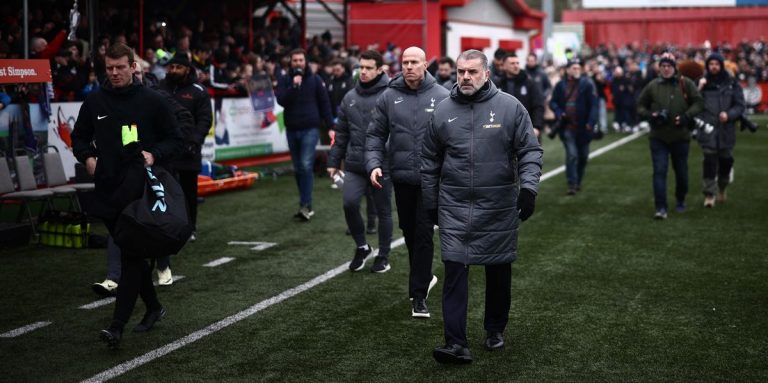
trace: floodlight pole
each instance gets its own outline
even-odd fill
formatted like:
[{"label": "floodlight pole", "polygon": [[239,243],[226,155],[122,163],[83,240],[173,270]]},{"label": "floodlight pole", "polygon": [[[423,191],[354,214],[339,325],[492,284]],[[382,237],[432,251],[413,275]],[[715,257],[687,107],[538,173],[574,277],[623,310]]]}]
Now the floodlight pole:
[{"label": "floodlight pole", "polygon": [[29,60],[29,13],[28,0],[23,0],[23,22],[24,26],[23,33],[24,58]]}]

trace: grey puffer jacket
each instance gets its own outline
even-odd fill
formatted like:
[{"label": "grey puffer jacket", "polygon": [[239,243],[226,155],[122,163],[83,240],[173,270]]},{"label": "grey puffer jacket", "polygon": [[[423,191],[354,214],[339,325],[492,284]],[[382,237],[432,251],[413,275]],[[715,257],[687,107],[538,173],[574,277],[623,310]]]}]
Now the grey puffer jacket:
[{"label": "grey puffer jacket", "polygon": [[388,157],[391,177],[394,183],[403,183],[417,186],[421,184],[420,165],[423,136],[435,107],[449,95],[449,91],[436,83],[434,77],[427,72],[419,88],[415,90],[409,88],[401,74],[390,81],[389,86],[381,95],[377,101],[373,119],[367,132],[365,160],[368,174],[376,168],[383,168],[385,154]]},{"label": "grey puffer jacket", "polygon": [[[734,149],[736,136],[735,122],[739,120],[745,109],[745,103],[742,89],[738,82],[732,77],[721,71],[724,76],[719,78],[713,78],[707,75],[707,83],[701,91],[704,102],[704,110],[695,118],[702,121],[707,125],[711,125],[715,129],[699,129],[697,133],[697,140],[704,149]],[[724,123],[719,120],[719,112],[727,112],[728,120]]]},{"label": "grey puffer jacket", "polygon": [[[334,144],[329,152],[328,163],[329,167],[339,168],[343,158],[345,166],[345,170],[360,174],[366,174],[365,159],[365,147],[367,128],[372,119],[377,98],[387,87],[390,79],[386,74],[382,74],[378,81],[370,87],[365,88],[358,82],[355,88],[344,96],[340,104],[337,124],[335,129],[336,133]],[[389,172],[385,165],[382,171]]]},{"label": "grey puffer jacket", "polygon": [[511,95],[501,92],[490,82],[470,98],[459,94],[458,87],[454,87],[450,98],[438,105],[424,139],[421,170],[424,205],[427,210],[437,209],[443,260],[471,264],[500,264],[515,261],[517,254],[518,210],[516,205],[520,187],[537,194],[541,173],[543,151],[534,133],[530,117],[522,104]]}]

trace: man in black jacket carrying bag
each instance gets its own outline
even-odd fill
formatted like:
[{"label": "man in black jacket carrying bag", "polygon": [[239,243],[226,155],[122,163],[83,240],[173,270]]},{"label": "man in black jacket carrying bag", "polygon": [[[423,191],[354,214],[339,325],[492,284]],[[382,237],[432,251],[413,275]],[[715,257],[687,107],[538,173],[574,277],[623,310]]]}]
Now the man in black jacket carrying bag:
[{"label": "man in black jacket carrying bag", "polygon": [[[92,93],[82,104],[72,136],[74,155],[94,177],[96,188],[93,215],[103,218],[108,230],[113,234],[118,215],[131,202],[141,197],[145,186],[145,173],[142,165],[153,165],[167,163],[177,153],[181,139],[177,124],[167,100],[160,94],[142,85],[133,75],[136,64],[133,51],[125,44],[114,44],[108,50],[106,56],[107,81],[102,88]],[[165,314],[165,310],[158,300],[151,278],[151,268],[142,254],[134,254],[128,249],[121,249],[122,274],[119,284],[112,324],[106,329],[101,331],[101,338],[111,348],[116,348],[121,340],[124,327],[133,311],[137,298],[140,294],[148,310],[134,332],[148,331]]]},{"label": "man in black jacket carrying bag", "polygon": [[424,204],[433,220],[439,225],[442,258],[445,266],[445,279],[443,287],[443,310],[445,345],[434,349],[433,356],[439,363],[467,364],[472,361],[466,334],[469,265],[484,265],[486,276],[484,328],[487,332],[485,346],[490,352],[504,347],[503,333],[507,325],[511,301],[511,263],[517,258],[517,236],[520,224],[533,214],[541,172],[543,151],[534,133],[530,118],[522,104],[513,97],[498,90],[489,79],[490,73],[486,56],[478,50],[467,50],[457,58],[457,86],[453,88],[450,97],[438,105],[425,135],[421,160],[421,175]]}]

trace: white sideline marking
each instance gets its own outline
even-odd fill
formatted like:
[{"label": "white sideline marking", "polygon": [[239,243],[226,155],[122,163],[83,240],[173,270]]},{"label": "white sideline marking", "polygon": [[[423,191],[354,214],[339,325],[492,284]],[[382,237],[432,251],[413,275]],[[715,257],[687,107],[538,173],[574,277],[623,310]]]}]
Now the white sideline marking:
[{"label": "white sideline marking", "polygon": [[[605,153],[618,147],[634,140],[647,133],[644,131],[640,131],[632,134],[594,151],[590,153],[589,158],[591,159],[599,156]],[[565,167],[566,166],[562,165],[548,172],[541,176],[540,183],[559,174],[565,172]]]},{"label": "white sideline marking", "polygon": [[261,251],[277,245],[277,243],[265,242],[253,242],[235,241],[231,241],[227,243],[229,244],[227,245],[236,245],[255,246],[250,249],[256,251]]},{"label": "white sideline marking", "polygon": [[223,257],[205,264],[202,266],[207,267],[216,267],[221,265],[232,261],[236,259],[235,258],[229,257]]},{"label": "white sideline marking", "polygon": [[90,310],[106,305],[113,303],[116,299],[115,297],[106,297],[108,298],[101,299],[85,305],[78,307],[79,309]]},{"label": "white sideline marking", "polygon": [[[260,302],[240,312],[219,321],[166,345],[148,352],[129,361],[125,362],[82,381],[81,383],[100,382],[107,381],[161,357],[178,349],[203,338],[251,316],[271,306],[279,303],[312,288],[345,272],[348,268],[349,261],[303,284],[285,291],[275,296]],[[635,139],[644,133],[638,132],[613,143],[595,152],[599,155]],[[541,177],[541,181],[549,178],[564,171],[564,167],[552,170]],[[406,241],[401,237],[391,243],[391,249],[404,245]]]},{"label": "white sideline marking", "polygon": [[37,322],[0,334],[0,338],[11,338],[19,336],[37,329],[50,325],[53,322],[45,321]]}]

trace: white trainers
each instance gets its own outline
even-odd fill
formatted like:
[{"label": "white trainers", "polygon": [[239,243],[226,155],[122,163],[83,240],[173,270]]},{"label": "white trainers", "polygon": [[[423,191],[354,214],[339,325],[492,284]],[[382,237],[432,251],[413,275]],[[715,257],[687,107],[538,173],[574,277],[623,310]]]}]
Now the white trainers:
[{"label": "white trainers", "polygon": [[116,282],[105,278],[105,281],[98,283],[94,283],[92,286],[93,291],[97,294],[103,296],[115,296],[118,285]]},{"label": "white trainers", "polygon": [[715,196],[705,196],[704,203],[704,207],[707,208],[713,208],[715,205]]},{"label": "white trainers", "polygon": [[169,267],[162,271],[161,270],[157,270],[158,281],[158,285],[167,286],[172,284],[173,283],[173,279],[170,267]]}]

